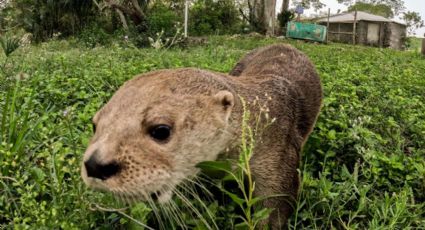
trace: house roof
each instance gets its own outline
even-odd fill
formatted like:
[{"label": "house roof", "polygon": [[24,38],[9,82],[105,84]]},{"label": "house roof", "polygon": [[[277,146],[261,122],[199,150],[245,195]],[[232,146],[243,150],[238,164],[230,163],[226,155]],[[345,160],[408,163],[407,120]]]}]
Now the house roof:
[{"label": "house roof", "polygon": [[[361,11],[357,11],[357,16],[356,20],[359,21],[364,21],[385,22],[392,22],[400,24],[405,25],[405,24],[377,15],[375,15]],[[334,15],[329,17],[329,22],[332,23],[338,23],[336,22],[343,23],[353,23],[354,21],[355,12],[346,12],[340,14]],[[316,20],[319,22],[327,22],[327,17],[326,17]]]}]

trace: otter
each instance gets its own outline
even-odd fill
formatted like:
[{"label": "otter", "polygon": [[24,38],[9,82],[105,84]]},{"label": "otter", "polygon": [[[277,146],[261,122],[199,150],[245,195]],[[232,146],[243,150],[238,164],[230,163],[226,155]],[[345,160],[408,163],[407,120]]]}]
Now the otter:
[{"label": "otter", "polygon": [[256,196],[269,196],[282,193],[286,196],[274,196],[263,201],[262,206],[274,209],[266,222],[273,229],[282,229],[293,209],[293,202],[297,198],[300,181],[298,171],[301,150],[315,124],[322,103],[322,89],[319,77],[313,65],[303,53],[288,45],[276,44],[253,50],[240,60],[232,70],[227,74],[191,68],[161,70],[142,74],[126,82],[93,117],[95,132],[84,154],[81,173],[84,181],[89,187],[110,191],[119,196],[135,196],[143,200],[156,193],[158,202],[166,202],[171,199],[174,189],[187,178],[193,178],[199,170],[196,166],[199,162],[216,160],[220,154],[230,150],[225,156],[237,155],[240,142],[242,117],[244,112],[243,101],[247,101],[245,109],[255,111],[252,101],[267,101],[268,113],[274,120],[273,124],[261,133],[261,142],[257,142],[250,163],[256,186],[255,191]]}]

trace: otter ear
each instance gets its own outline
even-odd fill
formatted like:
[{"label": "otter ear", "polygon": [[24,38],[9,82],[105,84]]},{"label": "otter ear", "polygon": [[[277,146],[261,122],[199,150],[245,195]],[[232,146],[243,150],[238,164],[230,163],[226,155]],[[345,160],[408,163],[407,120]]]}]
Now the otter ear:
[{"label": "otter ear", "polygon": [[221,107],[221,110],[218,110],[223,113],[224,113],[224,120],[227,122],[230,116],[232,109],[234,106],[234,97],[232,93],[228,91],[222,90],[224,91],[219,91],[218,93],[214,95],[214,102]]}]

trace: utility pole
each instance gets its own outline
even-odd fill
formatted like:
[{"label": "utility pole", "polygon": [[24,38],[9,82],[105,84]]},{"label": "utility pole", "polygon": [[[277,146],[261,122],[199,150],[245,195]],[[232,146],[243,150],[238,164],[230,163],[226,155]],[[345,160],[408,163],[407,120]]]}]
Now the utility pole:
[{"label": "utility pole", "polygon": [[356,28],[357,24],[356,26],[357,22],[357,10],[355,10],[354,15],[353,31],[352,36],[352,42],[354,46],[356,43]]},{"label": "utility pole", "polygon": [[330,8],[328,8],[327,21],[326,36],[326,43],[330,42],[329,41],[329,36],[330,20]]},{"label": "utility pole", "polygon": [[185,14],[184,23],[184,37],[187,38],[188,36],[188,16],[189,4],[189,0],[186,0],[185,3],[185,9],[184,16]]}]

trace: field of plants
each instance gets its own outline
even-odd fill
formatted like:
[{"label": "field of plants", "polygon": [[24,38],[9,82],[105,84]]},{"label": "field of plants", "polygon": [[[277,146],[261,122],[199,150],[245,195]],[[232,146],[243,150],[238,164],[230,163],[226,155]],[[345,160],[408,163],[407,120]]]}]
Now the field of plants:
[{"label": "field of plants", "polygon": [[[122,83],[137,74],[164,68],[196,67],[223,72],[229,71],[240,57],[255,47],[280,42],[289,43],[306,53],[317,67],[324,89],[323,107],[315,128],[303,151],[301,169],[302,187],[296,209],[288,224],[289,229],[425,229],[425,59],[413,51],[402,52],[393,50],[334,44],[324,45],[285,40],[233,36],[235,37],[210,37],[207,44],[171,49],[135,48],[124,41],[116,41],[109,45],[87,48],[73,40],[48,42],[35,46],[22,46],[9,56],[0,55],[0,112],[0,229],[142,229],[141,222],[150,226],[160,226],[150,208],[142,203],[130,206],[115,200],[111,195],[88,190],[83,183],[79,172],[83,153],[92,133],[91,118]],[[203,202],[199,212],[182,207],[188,204],[176,202],[182,208],[181,217],[170,220],[165,228],[169,229],[184,221],[189,229],[235,229],[240,221],[236,202],[223,198]],[[193,208],[200,200],[193,199]],[[257,217],[265,214],[256,212]]]}]

